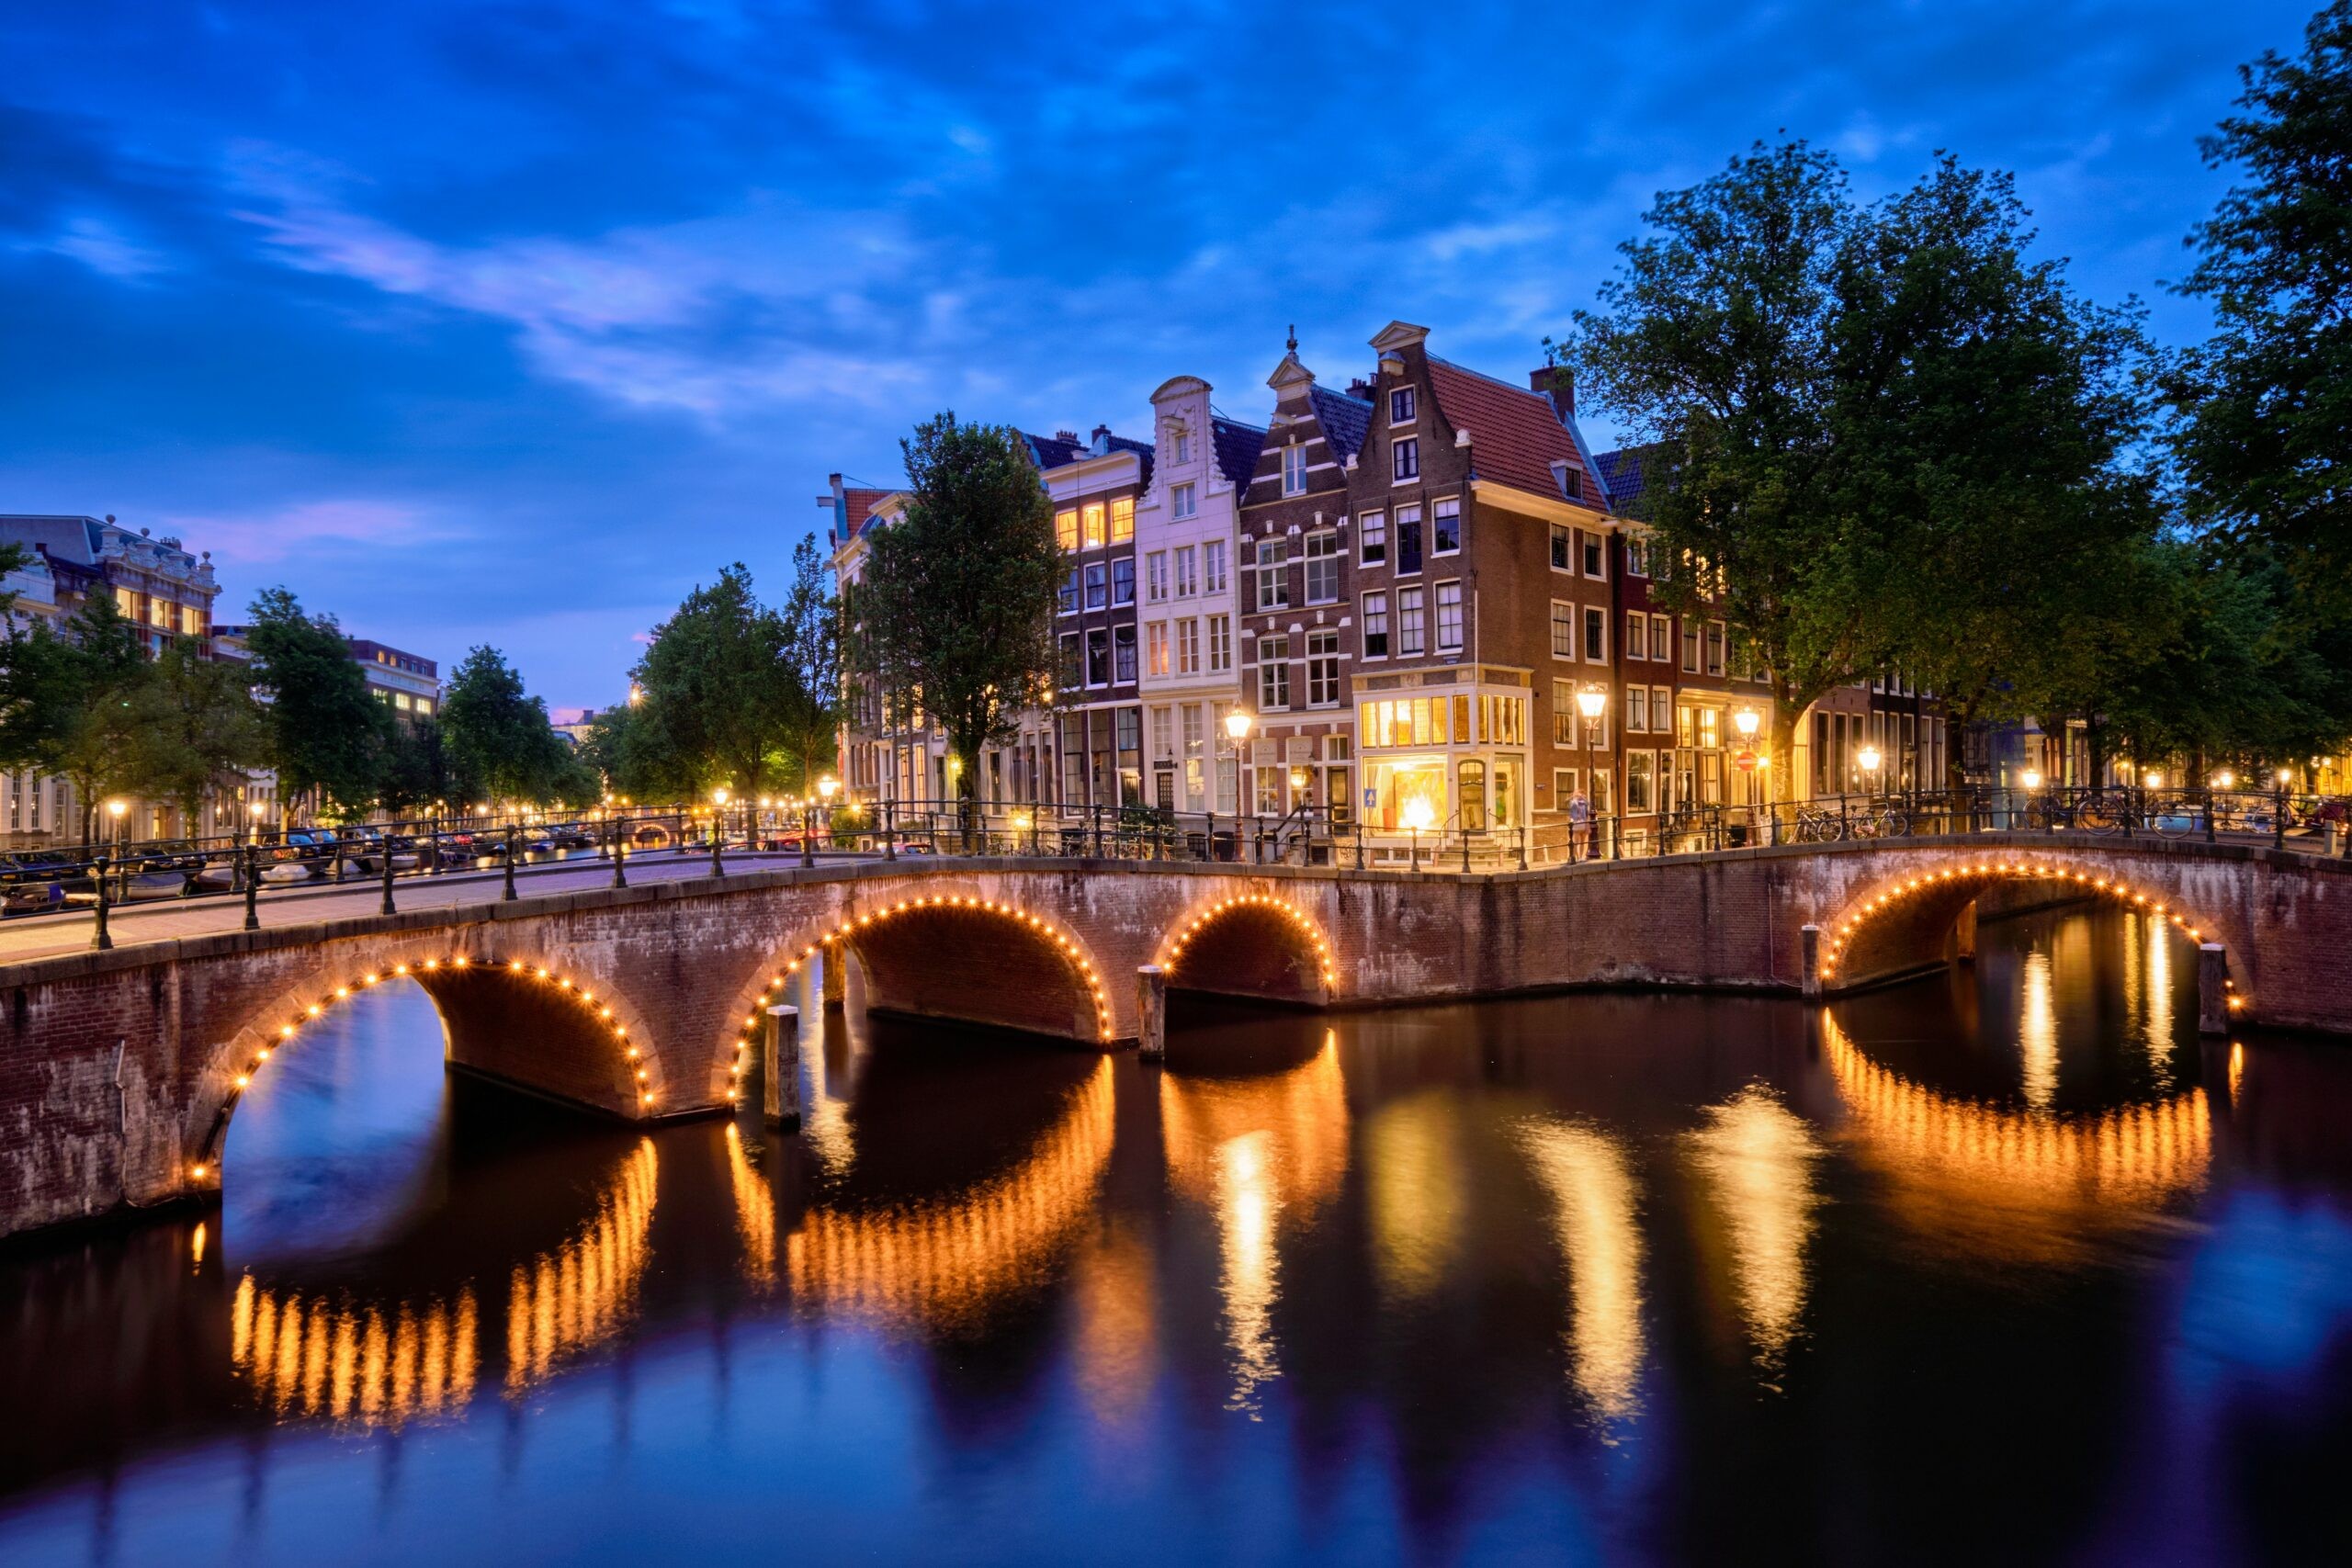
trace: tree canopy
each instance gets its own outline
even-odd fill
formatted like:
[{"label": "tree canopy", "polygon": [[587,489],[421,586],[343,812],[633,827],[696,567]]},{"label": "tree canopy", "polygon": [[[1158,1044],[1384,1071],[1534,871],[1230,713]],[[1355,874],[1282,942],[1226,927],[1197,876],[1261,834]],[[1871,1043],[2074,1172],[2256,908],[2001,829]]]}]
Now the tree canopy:
[{"label": "tree canopy", "polygon": [[1004,427],[959,423],[952,412],[943,412],[902,442],[911,499],[901,520],[873,534],[863,579],[844,599],[854,658],[898,706],[919,706],[941,726],[956,767],[958,795],[975,799],[982,747],[1012,739],[1023,706],[1045,699],[1052,675],[1055,593],[1064,568],[1047,495],[1016,434]]},{"label": "tree canopy", "polygon": [[642,699],[627,719],[634,748],[622,766],[642,770],[633,795],[699,795],[721,784],[747,796],[781,789],[788,781],[787,747],[797,744],[794,715],[802,699],[789,654],[792,634],[783,615],[757,601],[749,570],[738,562],[723,570],[715,584],[695,587],[669,619],[655,628],[651,644],[631,672]]},{"label": "tree canopy", "polygon": [[543,699],[527,694],[521,675],[496,649],[477,645],[455,671],[443,694],[438,728],[449,774],[462,799],[546,806],[556,802],[582,803],[596,796],[595,785],[564,739],[554,731]]},{"label": "tree canopy", "polygon": [[247,639],[254,681],[267,700],[268,761],[277,773],[281,807],[290,822],[298,797],[315,791],[327,815],[363,816],[379,796],[391,717],[381,703],[368,694],[364,675],[350,655],[347,640],[334,617],[305,613],[292,593],[281,587],[263,591],[249,606],[252,625]]},{"label": "tree canopy", "polygon": [[2185,478],[2190,519],[2239,543],[2258,546],[2296,578],[2303,593],[2335,610],[2352,608],[2352,0],[2335,0],[2308,23],[2302,55],[2290,61],[2269,51],[2242,69],[2238,110],[2199,143],[2210,166],[2235,170],[2239,180],[2188,240],[2199,258],[2178,289],[2212,303],[2215,334],[2169,366],[2163,382],[2177,416],[2168,434]]},{"label": "tree canopy", "polygon": [[1834,156],[1796,141],[1756,148],[1694,188],[1661,194],[1620,266],[1558,355],[1645,445],[1639,515],[1651,530],[1657,593],[1671,607],[1721,614],[1747,635],[1774,688],[1772,767],[1785,796],[1794,718],[1830,689],[1900,666],[1974,712],[2033,703],[2021,680],[2037,680],[2069,564],[2098,565],[2154,531],[2154,486],[2124,460],[2142,427],[2132,378],[2143,348],[2133,312],[2097,309],[2073,295],[2057,263],[2029,258],[2031,237],[2007,175],[1968,169],[1944,155],[1912,186],[1873,205],[1857,204]]}]

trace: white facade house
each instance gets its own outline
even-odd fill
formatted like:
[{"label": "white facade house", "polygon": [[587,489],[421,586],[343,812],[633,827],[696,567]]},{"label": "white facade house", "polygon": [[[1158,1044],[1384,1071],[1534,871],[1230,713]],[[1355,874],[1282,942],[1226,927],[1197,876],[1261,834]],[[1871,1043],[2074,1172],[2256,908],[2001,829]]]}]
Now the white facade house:
[{"label": "white facade house", "polygon": [[1240,698],[1235,595],[1238,509],[1265,439],[1265,431],[1216,415],[1208,382],[1179,375],[1153,393],[1155,457],[1148,488],[1137,501],[1136,518],[1141,656],[1140,696],[1147,760],[1146,799],[1155,807],[1184,812],[1235,811],[1238,801],[1236,757],[1223,720]]}]

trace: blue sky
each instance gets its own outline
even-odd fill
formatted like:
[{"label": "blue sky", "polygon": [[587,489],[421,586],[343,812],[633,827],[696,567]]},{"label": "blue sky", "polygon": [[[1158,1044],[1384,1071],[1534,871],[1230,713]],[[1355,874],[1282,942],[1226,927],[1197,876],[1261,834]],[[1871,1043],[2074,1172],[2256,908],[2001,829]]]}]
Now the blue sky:
[{"label": "blue sky", "polygon": [[282,581],[354,630],[452,663],[476,641],[503,647],[553,705],[611,701],[643,634],[692,585],[737,558],[776,592],[829,471],[892,483],[900,434],[935,409],[1036,428],[1146,427],[1148,392],[1172,373],[1207,377],[1226,412],[1260,420],[1287,322],[1319,375],[1343,385],[1388,319],[1427,323],[1440,354],[1516,378],[1604,275],[1655,191],[1701,179],[1756,137],[1803,134],[1839,152],[1866,195],[1908,182],[1937,147],[2015,172],[2050,251],[2095,298],[2143,297],[2160,339],[2195,337],[2202,310],[2162,292],[2185,267],[2180,240],[2222,188],[2195,146],[2234,94],[2236,62],[2297,47],[2310,1],[1555,6],[911,6],[557,0],[503,6],[292,6],[82,1],[0,12],[0,511],[106,512],[213,551],[231,619],[256,589]]}]

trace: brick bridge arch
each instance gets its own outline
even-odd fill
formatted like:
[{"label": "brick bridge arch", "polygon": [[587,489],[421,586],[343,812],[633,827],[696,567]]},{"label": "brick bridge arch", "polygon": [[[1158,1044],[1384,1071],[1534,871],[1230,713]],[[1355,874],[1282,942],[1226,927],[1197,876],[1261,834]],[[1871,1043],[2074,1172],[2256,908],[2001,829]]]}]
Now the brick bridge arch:
[{"label": "brick bridge arch", "polygon": [[623,1119],[655,1116],[665,1091],[661,1056],[640,1043],[650,1038],[644,1015],[617,987],[585,973],[568,956],[512,945],[489,949],[440,936],[405,942],[331,943],[311,951],[311,969],[259,998],[242,1024],[211,1047],[198,1072],[182,1145],[191,1151],[190,1177],[217,1184],[229,1126],[245,1093],[284,1053],[300,1049],[304,1036],[346,1002],[385,986],[410,980],[430,998],[443,1027],[448,1063]]},{"label": "brick bridge arch", "polygon": [[2098,899],[2154,917],[2188,945],[2217,941],[2226,951],[2245,948],[2243,927],[2225,906],[2207,912],[2182,906],[2183,892],[2176,866],[2155,871],[2130,857],[2001,849],[1973,852],[1962,846],[1943,852],[1909,857],[1850,893],[1843,906],[1820,923],[1817,976],[1822,990],[1833,992],[1883,984],[1973,954],[1977,912],[2002,913],[2063,902]]},{"label": "brick bridge arch", "polygon": [[1237,891],[1216,895],[1190,909],[1164,935],[1156,948],[1170,987],[1313,1006],[1334,1002],[1337,979],[1331,944],[1321,924],[1295,899],[1279,894]]}]

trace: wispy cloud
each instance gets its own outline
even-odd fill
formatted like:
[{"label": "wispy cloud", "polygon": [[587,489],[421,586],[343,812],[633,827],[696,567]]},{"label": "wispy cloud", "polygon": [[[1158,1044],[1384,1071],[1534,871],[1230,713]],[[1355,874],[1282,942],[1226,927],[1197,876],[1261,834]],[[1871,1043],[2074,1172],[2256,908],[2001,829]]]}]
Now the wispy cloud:
[{"label": "wispy cloud", "polygon": [[464,530],[429,508],[384,500],[341,498],[295,502],[252,513],[162,513],[157,532],[177,535],[191,548],[204,549],[244,567],[273,567],[359,546],[403,554],[417,547],[440,546],[468,536]]}]

